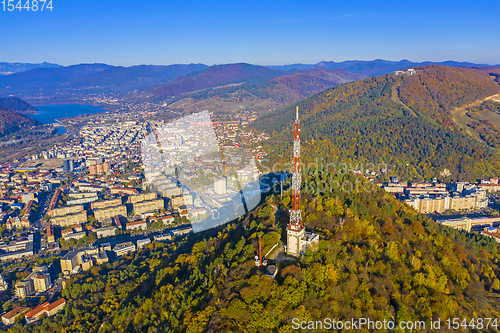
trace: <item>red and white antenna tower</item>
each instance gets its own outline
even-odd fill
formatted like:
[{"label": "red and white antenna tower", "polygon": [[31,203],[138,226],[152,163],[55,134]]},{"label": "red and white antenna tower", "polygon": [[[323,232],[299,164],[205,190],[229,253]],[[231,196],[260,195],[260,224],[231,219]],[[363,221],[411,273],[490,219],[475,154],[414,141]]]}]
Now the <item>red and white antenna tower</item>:
[{"label": "red and white antenna tower", "polygon": [[301,170],[300,147],[300,135],[301,133],[298,109],[297,105],[296,112],[296,118],[294,124],[294,131],[293,156],[292,179],[292,208],[290,211],[290,220],[287,228],[292,230],[297,231],[304,229],[300,205],[301,195]]}]

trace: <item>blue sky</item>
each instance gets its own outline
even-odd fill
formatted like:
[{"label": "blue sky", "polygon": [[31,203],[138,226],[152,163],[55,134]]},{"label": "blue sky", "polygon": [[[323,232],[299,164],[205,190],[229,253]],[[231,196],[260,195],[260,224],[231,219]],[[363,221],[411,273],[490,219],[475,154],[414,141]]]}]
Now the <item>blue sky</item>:
[{"label": "blue sky", "polygon": [[492,64],[500,64],[500,29],[498,23],[500,1],[389,1],[293,1],[289,0],[243,1],[196,1],[52,0],[53,12],[4,11],[0,3],[0,61],[15,62],[52,62],[64,65],[99,62],[125,66],[145,64],[202,63],[209,64],[244,62],[266,65],[329,61],[386,59],[390,60],[435,61],[453,60]]}]

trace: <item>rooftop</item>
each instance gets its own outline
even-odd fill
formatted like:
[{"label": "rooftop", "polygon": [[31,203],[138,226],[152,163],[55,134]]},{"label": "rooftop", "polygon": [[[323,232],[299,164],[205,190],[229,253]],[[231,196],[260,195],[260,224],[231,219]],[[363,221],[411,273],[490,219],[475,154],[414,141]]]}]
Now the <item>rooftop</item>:
[{"label": "rooftop", "polygon": [[2,318],[9,320],[29,310],[29,308],[28,307],[24,307],[20,306],[22,307],[18,307],[10,311],[3,315],[2,314]]}]

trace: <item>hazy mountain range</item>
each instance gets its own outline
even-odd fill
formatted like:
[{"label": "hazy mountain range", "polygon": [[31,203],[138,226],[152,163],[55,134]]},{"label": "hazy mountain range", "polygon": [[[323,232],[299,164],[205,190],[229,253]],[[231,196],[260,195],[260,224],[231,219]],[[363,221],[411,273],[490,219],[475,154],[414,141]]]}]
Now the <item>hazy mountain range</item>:
[{"label": "hazy mountain range", "polygon": [[36,64],[28,63],[14,63],[0,62],[0,75],[7,75],[19,72],[23,72],[38,68],[52,68],[63,67],[63,66],[56,64],[49,63],[45,62]]},{"label": "hazy mountain range", "polygon": [[276,66],[268,66],[269,68],[281,70],[292,70],[297,69],[304,70],[316,68],[333,69],[343,69],[353,73],[360,73],[369,76],[374,76],[383,75],[398,70],[414,67],[437,64],[453,67],[481,67],[490,66],[490,65],[470,63],[471,62],[460,62],[454,61],[434,62],[429,61],[421,62],[414,62],[404,59],[400,61],[393,61],[378,59],[370,61],[351,60],[342,62],[324,61],[314,64],[296,64]]},{"label": "hazy mountain range", "polygon": [[[90,94],[112,93],[124,96],[130,93],[134,93],[133,97],[143,97],[149,95],[159,99],[177,97],[187,93],[230,84],[255,84],[265,82],[280,76],[295,74],[304,71],[315,69],[334,70],[343,70],[346,75],[351,76],[350,80],[385,74],[406,68],[432,64],[441,64],[453,67],[487,67],[488,65],[449,61],[440,63],[430,62],[417,63],[406,60],[396,61],[379,60],[367,61],[355,61],[333,62],[326,61],[315,64],[297,64],[277,66],[263,66],[247,64],[229,64],[209,66],[202,64],[175,65],[163,66],[145,65],[126,67],[115,66],[104,64],[81,64],[64,67],[54,64],[18,64],[0,63],[0,72],[14,72],[13,74],[0,76],[0,97],[17,96],[32,102],[47,99],[81,98]],[[361,76],[352,77],[353,73]]]}]

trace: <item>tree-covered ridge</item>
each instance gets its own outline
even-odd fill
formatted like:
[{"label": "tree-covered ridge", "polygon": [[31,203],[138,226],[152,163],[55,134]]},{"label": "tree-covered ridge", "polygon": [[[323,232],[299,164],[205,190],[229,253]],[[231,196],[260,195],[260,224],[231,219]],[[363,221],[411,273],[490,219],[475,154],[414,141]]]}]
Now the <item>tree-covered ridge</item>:
[{"label": "tree-covered ridge", "polygon": [[39,124],[37,120],[27,117],[21,114],[16,112],[3,109],[0,108],[0,137],[17,131],[24,128],[28,128]]},{"label": "tree-covered ridge", "polygon": [[[435,120],[441,124],[448,126],[453,122],[450,114],[453,109],[473,102],[500,92],[500,87],[488,73],[468,68],[455,68],[433,65],[420,68],[415,75],[405,77],[401,84],[399,92],[401,100],[411,108],[413,108],[423,113],[431,119]],[[456,125],[454,129],[459,129]]]},{"label": "tree-covered ridge", "polygon": [[[444,66],[431,66],[417,69],[417,74],[395,76],[391,74],[344,84],[317,94],[295,104],[259,118],[252,126],[259,132],[264,131],[272,135],[266,144],[266,148],[270,153],[270,163],[278,162],[285,163],[290,159],[291,128],[295,113],[295,105],[299,106],[301,117],[304,161],[309,164],[319,159],[324,162],[360,164],[372,163],[377,164],[382,163],[391,164],[391,168],[404,179],[418,179],[439,177],[444,168],[449,169],[454,179],[467,179],[473,181],[479,178],[497,175],[500,171],[500,166],[497,154],[484,143],[478,142],[465,133],[456,130],[447,123],[438,121],[427,115],[426,110],[417,108],[420,98],[417,94],[410,99],[404,100],[402,91],[408,92],[408,88],[402,88],[407,80],[415,80],[437,70],[453,73],[472,70],[448,68]],[[478,92],[477,88],[465,88],[476,82],[476,75],[469,83],[458,81],[456,91],[477,91],[461,101],[468,101],[474,98],[482,98],[490,93],[491,84],[496,84],[486,75],[487,84]],[[439,105],[444,105],[444,97],[438,94]],[[426,100],[433,95],[423,95],[421,99]],[[406,102],[415,101],[410,108]],[[458,105],[456,101],[450,102],[450,106]]]},{"label": "tree-covered ridge", "polygon": [[[358,80],[366,77],[361,74],[355,74],[342,70],[328,70],[320,68],[302,71],[297,71],[277,77],[264,77],[258,76],[245,78],[230,84],[210,87],[206,89],[180,94],[168,100],[169,107],[180,109],[184,112],[197,112],[201,110],[213,111],[219,114],[238,113],[246,109],[259,113],[267,113],[271,109],[275,109],[303,99],[314,94],[342,83]],[[207,71],[197,73],[204,77],[203,82],[213,82],[220,73]],[[188,76],[189,80],[199,80],[198,76]],[[185,82],[185,78],[177,78],[178,82]]]},{"label": "tree-covered ridge", "polygon": [[264,81],[285,74],[284,72],[270,69],[263,66],[252,65],[244,63],[237,64],[217,65],[179,77],[159,86],[147,89],[148,92],[159,98],[167,98],[193,92],[199,90],[226,85],[232,83],[239,83],[247,81]]},{"label": "tree-covered ridge", "polygon": [[189,236],[187,240],[167,245],[155,243],[115,263],[97,267],[72,279],[62,295],[69,301],[64,311],[52,318],[45,319],[41,326],[14,327],[9,332],[83,332],[292,332],[292,318],[304,320],[367,318],[374,320],[420,320],[483,317],[497,318],[500,314],[498,292],[500,288],[497,243],[492,239],[443,227],[394,199],[389,193],[376,189],[372,192],[343,191],[335,187],[324,190],[312,184],[328,184],[360,181],[355,176],[313,173],[305,177],[303,207],[306,224],[321,235],[319,249],[314,252],[308,251],[300,261],[282,262],[276,281],[253,265],[258,233],[263,233],[264,254],[278,241],[282,228],[288,222],[287,210],[290,205],[290,196],[286,194],[282,200],[271,194],[257,209],[238,221],[215,230]]},{"label": "tree-covered ridge", "polygon": [[16,97],[8,97],[6,98],[0,98],[0,109],[3,109],[11,111],[15,111],[21,113],[27,114],[32,113],[36,113],[37,109],[32,106],[23,100],[20,99]]}]

